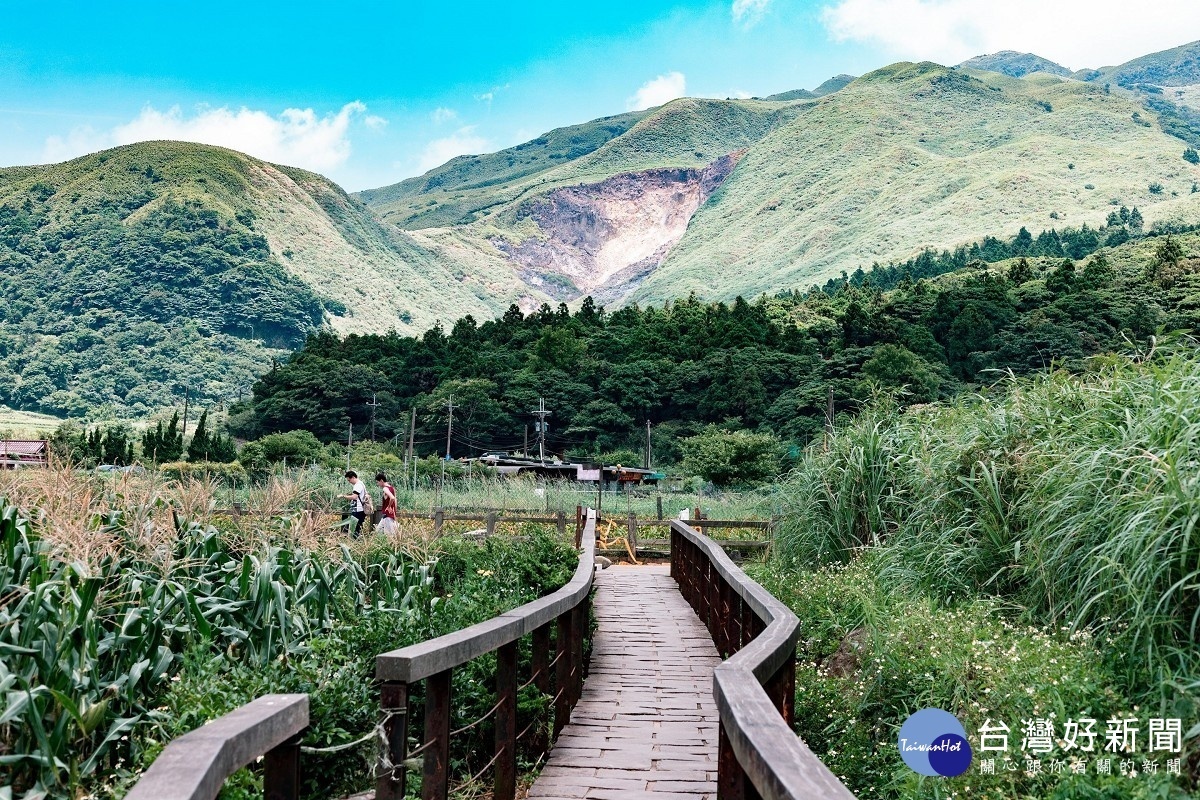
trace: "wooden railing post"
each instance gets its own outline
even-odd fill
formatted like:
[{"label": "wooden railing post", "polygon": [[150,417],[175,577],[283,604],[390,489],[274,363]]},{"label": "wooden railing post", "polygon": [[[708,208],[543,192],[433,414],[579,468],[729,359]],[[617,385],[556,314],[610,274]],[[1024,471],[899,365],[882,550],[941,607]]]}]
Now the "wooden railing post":
[{"label": "wooden railing post", "polygon": [[769,679],[764,688],[781,715],[791,728],[794,721],[795,713],[795,674],[796,658],[794,648],[780,667]]},{"label": "wooden railing post", "polygon": [[489,511],[486,516],[486,534],[489,538],[495,534],[496,522],[496,515],[495,511]]},{"label": "wooden railing post", "polygon": [[497,649],[497,708],[496,715],[494,795],[495,800],[514,800],[516,791],[516,745],[517,683],[517,660],[518,642],[514,641]]},{"label": "wooden railing post", "polygon": [[584,643],[590,622],[590,596],[586,596],[576,608],[576,618],[572,624],[573,650],[573,671],[571,708],[581,699],[585,668],[584,663]]},{"label": "wooden railing post", "polygon": [[265,800],[298,800],[300,793],[300,742],[301,736],[297,735],[267,752],[264,758],[263,784]]},{"label": "wooden railing post", "polygon": [[556,663],[554,731],[555,738],[569,722],[571,707],[571,683],[573,652],[572,639],[574,609],[570,609],[559,616],[556,623]]},{"label": "wooden railing post", "polygon": [[565,536],[566,526],[566,517],[564,512],[560,509],[555,514],[556,524],[558,536],[561,537]]},{"label": "wooden railing post", "polygon": [[434,536],[439,538],[442,534],[445,514],[443,508],[436,508],[433,516],[434,526]]},{"label": "wooden railing post", "polygon": [[[535,628],[532,635],[532,669],[534,676],[534,685],[543,695],[552,696],[553,691],[550,670],[550,622]],[[544,755],[549,749],[549,744],[546,739],[544,726],[539,725],[532,733],[531,747],[535,756]]]},{"label": "wooden railing post", "polygon": [[718,578],[717,594],[718,598],[718,609],[717,630],[718,648],[722,656],[726,658],[730,656],[734,650],[731,643],[732,639],[731,624],[732,620],[731,607],[731,597],[732,591],[730,586],[724,578]]},{"label": "wooden railing post", "polygon": [[406,770],[404,763],[407,753],[408,713],[408,684],[401,682],[383,682],[380,687],[380,702],[384,720],[383,724],[387,745],[384,762],[391,768],[379,772],[376,777],[376,800],[403,800],[406,790]]},{"label": "wooden railing post", "polygon": [[719,723],[718,756],[718,779],[717,796],[718,800],[746,800],[747,776],[738,760],[726,733],[723,723]]},{"label": "wooden railing post", "polygon": [[448,791],[449,767],[449,749],[451,686],[452,670],[448,669],[428,677],[426,681],[425,743],[432,743],[425,755],[422,786],[422,800],[446,800]]}]

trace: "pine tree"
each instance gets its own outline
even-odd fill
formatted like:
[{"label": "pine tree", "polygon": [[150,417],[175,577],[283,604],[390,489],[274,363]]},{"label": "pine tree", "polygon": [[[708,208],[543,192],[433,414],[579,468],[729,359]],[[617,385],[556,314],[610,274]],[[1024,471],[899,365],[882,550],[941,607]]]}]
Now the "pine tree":
[{"label": "pine tree", "polygon": [[179,414],[177,410],[173,415],[166,429],[163,439],[160,443],[160,456],[162,461],[166,462],[179,460],[182,456],[184,447],[183,438],[183,433],[180,429]]},{"label": "pine tree", "polygon": [[202,413],[194,434],[187,448],[187,461],[196,462],[208,460],[208,454],[211,447],[210,437],[206,429],[207,421],[207,408]]},{"label": "pine tree", "polygon": [[1014,285],[1020,286],[1022,284],[1033,279],[1033,271],[1028,261],[1025,257],[1021,257],[1009,270],[1008,277]]},{"label": "pine tree", "polygon": [[1134,207],[1131,212],[1129,218],[1129,226],[1132,232],[1141,232],[1143,228],[1143,218],[1137,207]]},{"label": "pine tree", "polygon": [[1185,149],[1183,156],[1184,160],[1192,164],[1200,164],[1200,152],[1193,148],[1190,147]]}]

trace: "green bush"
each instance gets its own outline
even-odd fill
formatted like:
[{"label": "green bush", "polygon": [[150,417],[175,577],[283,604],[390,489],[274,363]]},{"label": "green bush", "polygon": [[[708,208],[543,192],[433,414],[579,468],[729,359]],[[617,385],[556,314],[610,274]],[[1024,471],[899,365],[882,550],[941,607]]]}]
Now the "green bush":
[{"label": "green bush", "polygon": [[221,463],[207,462],[202,461],[194,462],[173,462],[160,465],[160,470],[165,477],[174,480],[181,480],[189,478],[206,478],[218,480],[227,485],[235,486],[240,484],[244,484],[247,478],[247,471],[240,462]]},{"label": "green bush", "polygon": [[781,445],[776,436],[745,431],[730,431],[713,426],[698,435],[686,439],[681,443],[685,454],[682,467],[684,472],[702,477],[720,486],[758,484],[775,477],[779,472],[781,464]]},{"label": "green bush", "polygon": [[[1021,687],[1001,671],[982,679],[987,653],[977,652],[932,666],[911,645],[950,635],[946,656],[987,641],[1011,640],[1029,696],[1057,713],[1116,708],[1115,700],[1192,721],[1200,711],[1200,651],[1194,646],[1200,603],[1194,589],[1200,578],[1200,540],[1193,534],[1200,493],[1193,466],[1200,461],[1200,430],[1193,411],[1200,403],[1200,361],[1183,348],[1160,347],[1160,355],[1143,362],[1120,357],[1094,358],[1083,376],[1055,372],[1034,379],[1010,379],[990,393],[901,412],[889,405],[876,406],[840,428],[824,448],[811,448],[783,487],[783,518],[771,586],[818,623],[811,656],[829,655],[835,639],[856,625],[866,625],[885,671],[886,695],[970,714],[980,694],[1007,697]],[[859,775],[862,785],[888,789],[881,796],[925,796],[911,787],[901,792],[886,775]],[[991,796],[1048,796],[1049,784],[1014,785]],[[1055,797],[1089,797],[1104,782],[1054,787]],[[904,718],[898,706],[883,711],[875,736]],[[1046,652],[1070,667],[1057,680],[1044,669]],[[904,698],[927,672],[928,695]],[[967,666],[980,676],[973,687],[957,682]],[[1154,785],[1173,798],[1179,792],[1165,776]],[[812,577],[805,569],[815,564],[829,567]]]},{"label": "green bush", "polygon": [[[1042,717],[1062,721],[1087,715],[1100,720],[1135,709],[1137,701],[1124,692],[1122,680],[1106,667],[1105,652],[1115,645],[1111,639],[1094,639],[1090,633],[1016,623],[1003,603],[966,598],[949,605],[889,588],[881,553],[871,550],[849,564],[810,571],[801,564],[782,560],[750,569],[753,576],[797,613],[807,626],[798,651],[796,710],[798,733],[830,769],[861,798],[929,798],[959,795],[983,798],[1088,797],[1106,783],[1092,774],[1082,786],[1049,772],[1035,777],[998,768],[995,775],[980,775],[976,765],[963,777],[926,782],[901,763],[894,745],[897,730],[912,712],[934,706],[953,712],[971,733],[991,720],[1011,726],[1013,751],[1020,739],[1020,720]],[[1187,794],[1168,776],[1139,776],[1138,783],[1149,784],[1147,797],[1182,798]],[[862,648],[847,661],[848,647],[838,648],[850,633]]]}]

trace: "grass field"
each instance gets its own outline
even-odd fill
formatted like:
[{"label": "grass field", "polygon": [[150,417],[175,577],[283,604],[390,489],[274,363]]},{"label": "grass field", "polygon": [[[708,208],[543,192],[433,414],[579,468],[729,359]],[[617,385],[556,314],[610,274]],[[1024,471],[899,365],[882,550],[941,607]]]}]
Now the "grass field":
[{"label": "grass field", "polygon": [[63,420],[53,416],[24,411],[14,410],[4,406],[0,406],[0,438],[32,438],[37,439],[48,438]]}]

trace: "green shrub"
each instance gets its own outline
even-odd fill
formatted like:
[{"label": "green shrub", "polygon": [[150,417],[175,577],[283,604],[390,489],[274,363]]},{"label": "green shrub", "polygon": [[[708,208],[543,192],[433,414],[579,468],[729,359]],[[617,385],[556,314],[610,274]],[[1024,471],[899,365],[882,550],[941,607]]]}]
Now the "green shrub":
[{"label": "green shrub", "polygon": [[173,462],[160,465],[160,470],[165,477],[175,480],[181,480],[189,478],[206,478],[218,480],[227,485],[235,485],[244,484],[247,478],[247,471],[240,462],[220,463],[199,461],[197,462]]},{"label": "green shrub", "polygon": [[681,443],[685,454],[682,468],[686,473],[700,476],[718,485],[752,485],[766,481],[778,475],[781,464],[781,444],[774,435],[754,433],[747,431],[731,431],[712,426],[700,434],[686,439]]}]

